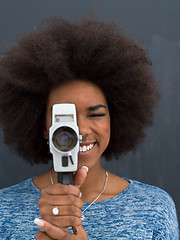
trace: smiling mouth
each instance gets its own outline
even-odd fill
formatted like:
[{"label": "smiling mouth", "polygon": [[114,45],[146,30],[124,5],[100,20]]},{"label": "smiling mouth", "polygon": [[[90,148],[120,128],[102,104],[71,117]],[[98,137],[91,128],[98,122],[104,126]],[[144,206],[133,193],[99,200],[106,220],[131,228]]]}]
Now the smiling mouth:
[{"label": "smiling mouth", "polygon": [[92,149],[95,144],[94,142],[93,144],[83,145],[80,146],[80,148],[79,152],[86,152]]}]

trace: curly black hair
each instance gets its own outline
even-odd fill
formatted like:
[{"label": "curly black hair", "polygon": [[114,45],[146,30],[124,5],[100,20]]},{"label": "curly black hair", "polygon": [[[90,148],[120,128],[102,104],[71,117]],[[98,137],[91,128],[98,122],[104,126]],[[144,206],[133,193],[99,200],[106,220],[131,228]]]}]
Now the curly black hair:
[{"label": "curly black hair", "polygon": [[122,33],[120,27],[115,22],[107,23],[99,21],[93,17],[88,17],[74,22],[74,23],[57,17],[53,17],[43,22],[38,29],[24,36],[19,42],[17,46],[13,46],[5,52],[0,62],[0,120],[4,133],[4,141],[20,155],[31,163],[47,163],[52,158],[42,132],[47,101],[50,91],[55,88],[60,84],[73,79],[81,79],[90,81],[99,86],[105,95],[109,108],[111,119],[111,138],[108,146],[103,155],[109,160],[113,153],[116,156],[135,150],[145,135],[145,128],[152,124],[154,110],[159,99],[159,89],[154,79],[151,67],[151,62],[141,44],[137,44]]}]

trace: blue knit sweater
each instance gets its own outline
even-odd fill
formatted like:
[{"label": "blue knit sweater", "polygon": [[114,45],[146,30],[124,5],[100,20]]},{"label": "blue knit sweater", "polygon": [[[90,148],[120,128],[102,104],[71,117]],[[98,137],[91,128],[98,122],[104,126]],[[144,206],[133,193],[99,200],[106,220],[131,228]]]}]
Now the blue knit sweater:
[{"label": "blue knit sweater", "polygon": [[[179,238],[178,224],[175,206],[171,197],[164,191],[156,187],[141,183],[130,179],[130,184],[126,190],[118,195],[110,199],[94,203],[84,214],[83,226],[86,231],[88,236],[88,240],[94,239],[98,240],[112,239],[110,240],[122,239],[155,239],[178,240]],[[14,240],[26,239],[27,240],[35,239],[35,234],[39,229],[33,222],[34,218],[39,217],[38,199],[40,198],[40,191],[33,183],[32,178],[21,183],[11,187],[0,190],[0,239],[5,240],[9,239]],[[85,203],[83,209],[88,206],[88,203]]]}]

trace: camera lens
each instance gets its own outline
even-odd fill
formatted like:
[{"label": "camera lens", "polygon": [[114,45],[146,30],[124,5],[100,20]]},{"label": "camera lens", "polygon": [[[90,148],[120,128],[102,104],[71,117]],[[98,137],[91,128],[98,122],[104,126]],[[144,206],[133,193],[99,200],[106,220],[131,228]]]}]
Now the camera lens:
[{"label": "camera lens", "polygon": [[69,151],[75,147],[77,143],[77,135],[75,131],[72,128],[68,127],[59,127],[54,133],[52,139],[54,145],[58,150],[63,151]]}]

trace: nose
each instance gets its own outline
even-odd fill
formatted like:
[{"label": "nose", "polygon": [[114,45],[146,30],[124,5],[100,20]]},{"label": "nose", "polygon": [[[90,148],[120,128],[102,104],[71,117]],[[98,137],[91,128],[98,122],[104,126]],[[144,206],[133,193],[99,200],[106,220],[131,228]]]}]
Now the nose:
[{"label": "nose", "polygon": [[89,120],[85,117],[87,116],[78,116],[77,119],[77,121],[79,129],[80,135],[83,135],[81,136],[86,137],[91,134],[92,131],[90,125]]}]

